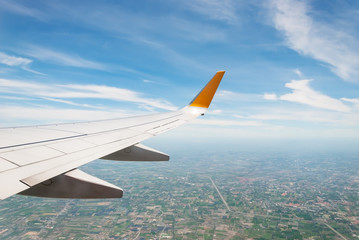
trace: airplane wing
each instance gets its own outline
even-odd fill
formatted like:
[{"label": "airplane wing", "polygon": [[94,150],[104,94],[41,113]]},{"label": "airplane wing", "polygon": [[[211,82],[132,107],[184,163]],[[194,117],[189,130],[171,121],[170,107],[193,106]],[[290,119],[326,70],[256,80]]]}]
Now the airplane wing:
[{"label": "airplane wing", "polygon": [[82,165],[97,159],[104,159],[122,161],[168,161],[170,156],[139,143],[144,140],[177,127],[205,113],[211,102],[213,97],[225,72],[219,70],[188,106],[177,111],[136,117],[88,122],[9,128],[0,128],[0,200],[16,194],[44,197],[65,198],[121,198],[123,193],[121,188],[90,175],[76,168]]}]

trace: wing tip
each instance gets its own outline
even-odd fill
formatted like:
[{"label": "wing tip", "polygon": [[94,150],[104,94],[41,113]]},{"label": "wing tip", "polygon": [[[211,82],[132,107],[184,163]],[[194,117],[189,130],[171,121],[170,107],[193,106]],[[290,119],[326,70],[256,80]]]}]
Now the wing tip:
[{"label": "wing tip", "polygon": [[212,78],[206,85],[191,102],[188,106],[195,107],[208,108],[213,98],[222,79],[225,72],[224,70],[220,70],[222,71],[217,71],[215,75]]}]

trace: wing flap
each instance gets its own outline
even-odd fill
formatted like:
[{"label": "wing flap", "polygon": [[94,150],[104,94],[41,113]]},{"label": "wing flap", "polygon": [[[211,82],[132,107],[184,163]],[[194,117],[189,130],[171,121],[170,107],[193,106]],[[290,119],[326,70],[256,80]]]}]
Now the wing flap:
[{"label": "wing flap", "polygon": [[166,154],[156,150],[148,147],[141,144],[137,144],[132,146],[131,146],[103,157],[101,159],[107,160],[124,161],[168,161],[170,157]]},{"label": "wing flap", "polygon": [[24,195],[41,197],[62,198],[84,198],[88,199],[101,198],[121,198],[123,194],[123,190],[116,186],[105,181],[90,175],[78,169],[75,169],[66,173],[55,177],[38,184],[26,190],[19,193],[19,194]]}]

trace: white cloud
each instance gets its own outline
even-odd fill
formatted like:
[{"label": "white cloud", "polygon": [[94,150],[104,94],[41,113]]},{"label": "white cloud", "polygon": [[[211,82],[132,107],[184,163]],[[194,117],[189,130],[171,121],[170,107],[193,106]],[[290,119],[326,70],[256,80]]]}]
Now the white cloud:
[{"label": "white cloud", "polygon": [[34,61],[32,60],[27,58],[19,57],[8,55],[2,52],[0,52],[0,63],[11,67],[19,67],[24,70],[30,72],[37,74],[44,75],[44,74],[31,69],[30,66],[30,64]]},{"label": "white cloud", "polygon": [[357,98],[341,98],[341,100],[352,103],[357,104],[359,104],[359,99]]},{"label": "white cloud", "polygon": [[143,97],[141,93],[126,89],[101,85],[80,85],[76,84],[56,85],[47,85],[39,83],[30,83],[16,80],[0,79],[0,92],[14,94],[22,96],[28,96],[42,98],[47,98],[48,100],[60,102],[74,105],[75,103],[62,99],[77,99],[82,98],[105,99],[116,101],[121,101],[132,102],[154,108],[157,108],[169,110],[174,110],[177,108],[167,101]]},{"label": "white cloud", "polygon": [[143,79],[143,82],[146,83],[154,83],[154,81],[146,79]]},{"label": "white cloud", "polygon": [[53,93],[52,95],[56,97],[81,98],[98,98],[115,100],[120,101],[126,101],[144,104],[152,107],[169,110],[174,110],[177,108],[168,102],[169,101],[155,99],[147,98],[142,97],[140,93],[131,90],[120,88],[101,85],[73,85],[69,84],[60,86],[63,87],[71,91],[64,90],[66,91],[59,93]]},{"label": "white cloud", "polygon": [[228,98],[229,96],[229,98],[235,95],[235,93],[231,91],[227,90],[218,90],[217,95],[216,93],[217,97],[226,98]]},{"label": "white cloud", "polygon": [[20,97],[12,96],[0,95],[0,99],[5,99],[14,100],[25,101],[29,101],[34,100],[34,99],[27,97]]},{"label": "white cloud", "polygon": [[348,33],[344,29],[317,21],[310,16],[310,9],[306,1],[288,0],[271,0],[273,13],[273,19],[276,29],[284,33],[287,45],[291,48],[299,53],[329,64],[332,71],[344,80],[353,81],[358,81],[359,73],[359,42]]},{"label": "white cloud", "polygon": [[0,63],[10,66],[26,66],[33,62],[31,61],[33,60],[29,59],[20,57],[11,56],[4,53],[0,52]]},{"label": "white cloud", "polygon": [[257,94],[240,93],[227,90],[218,90],[218,91],[216,94],[216,99],[222,99],[228,101],[254,101],[263,100],[263,95]]},{"label": "white cloud", "polygon": [[302,72],[298,69],[294,69],[294,71],[293,69],[294,73],[300,77],[304,76],[303,75]]},{"label": "white cloud", "polygon": [[274,93],[268,94],[270,93],[265,93],[263,96],[264,99],[269,100],[278,100],[278,98],[276,94]]},{"label": "white cloud", "polygon": [[214,109],[216,110],[211,110],[207,111],[207,113],[205,114],[217,115],[221,114],[223,111],[220,109]]},{"label": "white cloud", "polygon": [[49,101],[61,103],[69,105],[82,107],[93,108],[102,108],[100,107],[99,107],[87,104],[80,104],[72,101],[60,99],[47,97],[44,97],[42,98]]},{"label": "white cloud", "polygon": [[355,108],[359,109],[359,99],[357,98],[341,98],[342,101],[348,102],[354,105]]},{"label": "white cloud", "polygon": [[36,83],[31,83],[23,81],[15,80],[4,79],[0,79],[0,92],[5,93],[11,93],[21,95],[30,95],[37,96],[36,92],[39,91],[43,91],[45,90],[50,91],[51,87],[44,84]]},{"label": "white cloud", "polygon": [[311,80],[306,79],[304,80],[293,80],[289,83],[285,84],[286,87],[292,89],[292,93],[282,95],[280,98],[282,100],[304,104],[314,107],[342,112],[349,112],[351,109],[341,101],[330,97],[314,90],[308,85]]},{"label": "white cloud", "polygon": [[233,117],[241,119],[243,119],[248,118],[246,116],[237,114],[234,114]]}]

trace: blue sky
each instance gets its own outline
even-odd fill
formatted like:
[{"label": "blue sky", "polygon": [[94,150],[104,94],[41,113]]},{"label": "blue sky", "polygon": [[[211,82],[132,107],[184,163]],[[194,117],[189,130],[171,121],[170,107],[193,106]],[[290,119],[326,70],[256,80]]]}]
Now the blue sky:
[{"label": "blue sky", "polygon": [[0,7],[0,126],[9,126],[102,119],[166,111],[180,108],[188,104],[191,100],[218,69],[227,71],[207,115],[192,124],[183,127],[168,136],[188,138],[188,134],[227,139],[344,139],[357,142],[359,134],[358,122],[359,118],[359,1],[299,1],[293,0],[249,1],[222,0],[166,1],[16,1],[2,0]]}]

